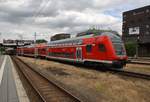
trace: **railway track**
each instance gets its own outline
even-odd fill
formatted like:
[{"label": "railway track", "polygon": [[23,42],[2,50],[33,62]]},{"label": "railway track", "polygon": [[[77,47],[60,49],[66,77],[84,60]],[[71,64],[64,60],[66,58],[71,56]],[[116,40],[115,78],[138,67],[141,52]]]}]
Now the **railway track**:
[{"label": "railway track", "polygon": [[114,72],[118,74],[127,76],[132,77],[139,78],[143,79],[150,80],[150,74],[147,74],[135,72],[126,70],[119,70],[112,68],[113,69],[109,69],[109,71]]},{"label": "railway track", "polygon": [[146,65],[150,65],[150,61],[149,63],[147,63],[140,61],[128,61],[129,64],[137,64]]},{"label": "railway track", "polygon": [[138,57],[140,58],[134,58],[130,57],[127,59],[131,60],[135,60],[142,61],[150,61],[150,57],[144,58]]},{"label": "railway track", "polygon": [[34,70],[30,66],[25,63],[20,59],[16,57],[12,57],[13,60],[16,65],[21,71],[34,89],[38,94],[43,102],[83,102],[80,99],[73,95],[63,88],[59,86],[55,83],[51,81],[47,78],[45,77],[40,73]]},{"label": "railway track", "polygon": [[144,58],[146,59],[140,58],[129,58],[127,62],[127,63],[136,64],[149,65],[150,65],[150,58]]}]

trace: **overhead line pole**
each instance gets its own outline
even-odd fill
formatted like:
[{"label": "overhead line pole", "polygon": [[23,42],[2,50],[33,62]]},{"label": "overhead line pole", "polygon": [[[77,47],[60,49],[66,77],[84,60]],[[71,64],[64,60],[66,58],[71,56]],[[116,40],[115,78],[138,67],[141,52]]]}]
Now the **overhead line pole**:
[{"label": "overhead line pole", "polygon": [[[0,54],[2,54],[2,46],[0,44]],[[0,42],[1,40],[1,31],[0,33]]]},{"label": "overhead line pole", "polygon": [[34,52],[35,62],[36,64],[36,59],[37,55],[36,54],[37,50],[36,52],[36,37],[37,35],[35,31],[34,36]]},{"label": "overhead line pole", "polygon": [[[34,16],[33,14],[34,20],[34,21],[38,18],[38,14],[39,16],[40,14],[45,8],[46,7],[47,7],[50,1],[51,0],[48,0],[46,4],[40,9],[39,10]],[[34,36],[34,41],[35,39],[34,46],[35,47],[34,51],[35,55],[34,53],[35,61],[36,64],[36,56],[37,58],[36,53],[37,55],[36,46],[36,37],[37,35],[35,31]]]}]

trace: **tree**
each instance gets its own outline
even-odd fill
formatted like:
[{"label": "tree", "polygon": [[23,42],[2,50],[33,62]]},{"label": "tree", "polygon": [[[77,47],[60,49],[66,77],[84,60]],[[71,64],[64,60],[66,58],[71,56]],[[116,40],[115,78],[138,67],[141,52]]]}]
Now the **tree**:
[{"label": "tree", "polygon": [[37,42],[35,43],[39,43],[37,44],[42,43],[46,43],[48,42],[44,39],[39,39],[35,41]]},{"label": "tree", "polygon": [[0,54],[2,54],[3,53],[5,49],[1,46],[0,47]]},{"label": "tree", "polygon": [[125,46],[127,53],[128,56],[132,56],[133,57],[136,53],[136,48],[137,44],[133,42],[127,42],[129,43],[125,43]]}]

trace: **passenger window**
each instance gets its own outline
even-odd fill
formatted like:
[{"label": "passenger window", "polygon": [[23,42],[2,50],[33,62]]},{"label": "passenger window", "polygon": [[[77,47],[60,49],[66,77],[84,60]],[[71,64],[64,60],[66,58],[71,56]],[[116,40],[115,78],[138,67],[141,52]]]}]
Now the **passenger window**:
[{"label": "passenger window", "polygon": [[106,51],[106,49],[104,45],[105,44],[100,44],[98,45],[99,51],[104,52]]},{"label": "passenger window", "polygon": [[91,51],[92,53],[92,45],[86,45],[86,52],[90,53]]}]

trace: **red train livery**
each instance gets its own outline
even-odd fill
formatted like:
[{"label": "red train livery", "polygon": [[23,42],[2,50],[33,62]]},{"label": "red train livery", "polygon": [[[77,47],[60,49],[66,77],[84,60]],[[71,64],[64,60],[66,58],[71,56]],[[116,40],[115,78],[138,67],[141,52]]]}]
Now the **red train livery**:
[{"label": "red train livery", "polygon": [[104,64],[111,65],[118,68],[118,67],[121,68],[126,64],[127,57],[123,42],[122,41],[120,36],[112,32],[102,32],[98,34],[93,34],[85,36],[73,38],[63,39],[64,40],[53,41],[45,45],[28,46],[20,48],[17,48],[17,51],[18,55],[34,56],[45,57],[47,58],[61,60],[66,61],[70,61],[80,63],[85,63]]}]

